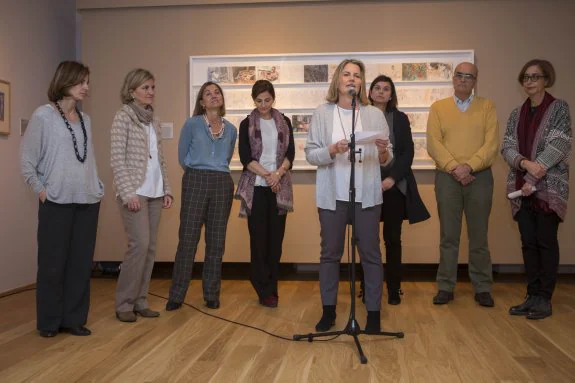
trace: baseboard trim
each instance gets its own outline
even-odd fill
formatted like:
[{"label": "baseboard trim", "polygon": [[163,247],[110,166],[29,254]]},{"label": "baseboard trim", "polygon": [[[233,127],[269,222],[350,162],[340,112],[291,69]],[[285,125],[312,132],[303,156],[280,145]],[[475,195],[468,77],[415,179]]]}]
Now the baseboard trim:
[{"label": "baseboard trim", "polygon": [[0,293],[0,298],[2,298],[6,296],[12,295],[28,290],[35,288],[36,284],[34,283],[27,285],[13,289],[5,291]]}]

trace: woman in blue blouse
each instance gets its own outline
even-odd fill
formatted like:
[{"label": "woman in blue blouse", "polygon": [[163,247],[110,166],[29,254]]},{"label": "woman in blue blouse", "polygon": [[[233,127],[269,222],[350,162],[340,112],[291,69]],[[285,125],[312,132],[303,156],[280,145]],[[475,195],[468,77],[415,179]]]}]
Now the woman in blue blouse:
[{"label": "woman in blue blouse", "polygon": [[193,116],[185,122],[180,135],[178,151],[179,164],[185,169],[182,181],[182,202],[180,214],[179,240],[166,310],[171,311],[181,308],[191,279],[193,264],[202,227],[205,224],[205,240],[206,246],[202,280],[204,300],[208,308],[217,309],[220,305],[219,297],[221,284],[221,266],[224,253],[227,224],[232,204],[234,186],[229,166],[233,153],[237,136],[237,129],[223,118],[225,111],[224,95],[219,85],[212,82],[206,82],[199,90],[196,101]]}]

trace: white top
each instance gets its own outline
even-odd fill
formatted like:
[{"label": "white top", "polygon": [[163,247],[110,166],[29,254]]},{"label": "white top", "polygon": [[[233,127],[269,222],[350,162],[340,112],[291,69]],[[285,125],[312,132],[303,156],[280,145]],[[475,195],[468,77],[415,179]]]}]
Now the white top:
[{"label": "white top", "polygon": [[[351,164],[349,160],[349,150],[348,152],[337,154],[334,160],[336,193],[336,200],[349,202],[349,191],[351,168]],[[336,105],[334,109],[333,121],[332,142],[335,143],[345,138],[349,141],[352,130],[352,109],[343,109]],[[362,202],[363,166],[363,164],[359,162],[360,156],[356,153],[355,172],[355,177],[356,195],[355,202]],[[355,132],[362,132],[362,122],[357,110],[355,114],[356,120]],[[360,149],[364,152],[364,145],[356,145],[356,151]]]},{"label": "white top", "polygon": [[162,175],[161,168],[158,156],[158,149],[157,138],[155,130],[151,124],[147,124],[146,128],[148,132],[148,141],[150,158],[148,160],[146,174],[144,182],[136,191],[137,195],[143,196],[151,198],[156,198],[164,196],[163,178]]},{"label": "white top", "polygon": [[[277,167],[276,159],[277,155],[277,150],[278,134],[276,124],[272,117],[272,119],[267,120],[260,118],[259,122],[262,139],[262,153],[259,162],[259,164],[267,170],[271,172],[275,171]],[[268,186],[264,178],[256,175],[255,186]]]}]

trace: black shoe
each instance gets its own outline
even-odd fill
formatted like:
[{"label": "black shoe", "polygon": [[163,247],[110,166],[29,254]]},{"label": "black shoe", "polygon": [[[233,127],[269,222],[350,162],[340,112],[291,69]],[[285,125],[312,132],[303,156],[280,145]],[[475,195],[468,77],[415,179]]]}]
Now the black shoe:
[{"label": "black shoe", "polygon": [[523,303],[519,304],[520,305],[512,306],[509,310],[509,314],[512,315],[519,315],[524,316],[528,315],[531,308],[536,302],[537,301],[537,297],[533,295],[527,295],[526,298]]},{"label": "black shoe", "polygon": [[219,300],[206,300],[205,303],[206,307],[212,309],[217,309],[220,307],[220,303]]},{"label": "black shoe", "polygon": [[40,330],[39,333],[40,336],[47,338],[55,337],[58,333],[58,331],[48,330]]},{"label": "black shoe", "polygon": [[328,331],[331,327],[335,325],[336,313],[336,306],[327,305],[329,306],[323,306],[323,313],[320,321],[316,324],[315,328],[317,332],[324,332]]},{"label": "black shoe", "polygon": [[535,320],[543,319],[552,315],[552,309],[551,300],[545,297],[541,296],[537,296],[536,302],[531,308],[526,319]]},{"label": "black shoe", "polygon": [[441,305],[446,304],[450,301],[454,300],[454,293],[443,290],[439,290],[437,294],[433,299],[433,304],[437,305]]},{"label": "black shoe", "polygon": [[181,308],[182,304],[174,301],[169,300],[166,304],[166,311],[173,311]]},{"label": "black shoe", "polygon": [[394,290],[396,289],[390,290],[388,288],[388,304],[393,305],[399,305],[401,302],[401,296],[403,293],[400,289]]},{"label": "black shoe", "polygon": [[475,293],[475,301],[479,303],[480,306],[487,307],[493,307],[494,305],[494,301],[490,293],[488,292],[483,292],[479,293]]},{"label": "black shoe", "polygon": [[84,326],[79,325],[81,326],[64,327],[60,328],[60,332],[70,333],[71,335],[78,336],[87,336],[91,335],[91,331],[87,328]]},{"label": "black shoe", "polygon": [[368,311],[367,314],[367,319],[366,326],[364,332],[366,334],[378,334],[381,332],[380,321],[380,311]]}]

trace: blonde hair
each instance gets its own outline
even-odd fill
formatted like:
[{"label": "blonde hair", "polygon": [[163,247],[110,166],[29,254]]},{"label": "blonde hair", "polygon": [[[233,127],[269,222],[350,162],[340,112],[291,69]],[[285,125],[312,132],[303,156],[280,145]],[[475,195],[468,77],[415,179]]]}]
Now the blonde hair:
[{"label": "blonde hair", "polygon": [[149,71],[141,68],[137,68],[130,71],[126,76],[122,87],[120,93],[120,98],[123,104],[131,103],[134,99],[131,93],[137,88],[150,79],[155,81],[153,74]]},{"label": "blonde hair", "polygon": [[365,71],[365,66],[362,61],[354,59],[344,59],[338,66],[334,72],[330,85],[326,99],[329,103],[337,103],[339,100],[339,78],[345,66],[350,63],[360,67],[361,87],[358,96],[359,104],[365,105],[369,105],[369,100],[367,96],[366,88]]}]

